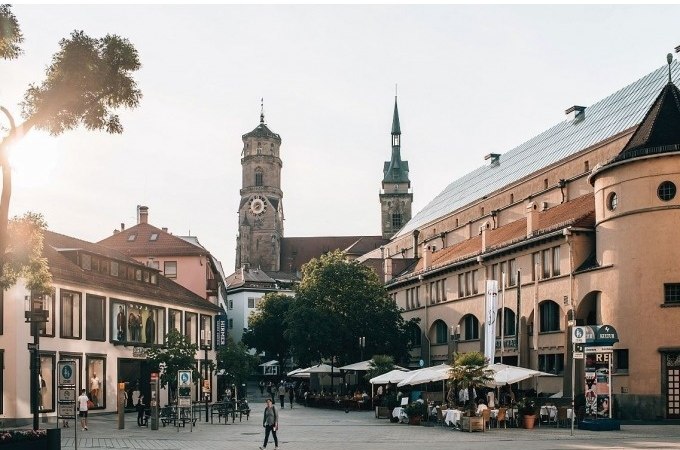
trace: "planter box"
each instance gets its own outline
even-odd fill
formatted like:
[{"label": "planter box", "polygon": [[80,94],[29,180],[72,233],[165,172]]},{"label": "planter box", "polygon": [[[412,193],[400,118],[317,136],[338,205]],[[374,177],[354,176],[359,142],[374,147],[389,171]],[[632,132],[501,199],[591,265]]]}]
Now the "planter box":
[{"label": "planter box", "polygon": [[23,441],[13,442],[5,444],[0,444],[0,449],[5,450],[48,450],[48,439],[40,439],[42,440]]},{"label": "planter box", "polygon": [[473,432],[478,431],[484,432],[484,421],[483,417],[475,417],[477,416],[469,417],[464,416],[460,418],[461,427],[461,431]]},{"label": "planter box", "polygon": [[379,419],[389,419],[391,415],[390,413],[390,409],[387,407],[383,407],[379,406],[375,408],[375,417]]}]

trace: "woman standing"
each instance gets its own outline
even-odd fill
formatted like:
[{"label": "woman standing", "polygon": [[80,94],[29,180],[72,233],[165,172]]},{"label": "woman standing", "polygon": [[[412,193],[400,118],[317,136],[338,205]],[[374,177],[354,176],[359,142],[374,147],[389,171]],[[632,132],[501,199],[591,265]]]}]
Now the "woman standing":
[{"label": "woman standing", "polygon": [[266,406],[264,411],[263,424],[265,428],[265,434],[263,446],[260,447],[260,450],[264,450],[267,445],[270,431],[272,435],[275,443],[275,450],[279,449],[278,448],[278,441],[276,433],[278,429],[278,413],[275,406],[271,399],[266,399]]}]

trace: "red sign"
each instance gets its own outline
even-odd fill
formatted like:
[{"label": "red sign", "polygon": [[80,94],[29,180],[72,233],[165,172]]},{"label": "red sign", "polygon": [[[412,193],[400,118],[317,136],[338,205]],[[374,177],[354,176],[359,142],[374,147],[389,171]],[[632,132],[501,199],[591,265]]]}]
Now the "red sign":
[{"label": "red sign", "polygon": [[158,379],[158,373],[151,373],[151,376],[150,374],[151,381],[157,381]]}]

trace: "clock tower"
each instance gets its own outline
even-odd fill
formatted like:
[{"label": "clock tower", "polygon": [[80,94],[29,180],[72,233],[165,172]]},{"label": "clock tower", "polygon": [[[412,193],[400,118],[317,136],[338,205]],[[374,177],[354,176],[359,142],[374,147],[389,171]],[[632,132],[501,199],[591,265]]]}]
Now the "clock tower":
[{"label": "clock tower", "polygon": [[237,238],[236,261],[236,269],[243,267],[259,268],[265,271],[279,271],[281,239],[283,235],[283,215],[281,181],[282,162],[280,156],[281,137],[266,126],[263,110],[260,116],[260,124],[252,131],[242,136],[243,146],[241,162],[242,168],[242,187],[240,191],[241,199],[239,209],[239,234]]},{"label": "clock tower", "polygon": [[410,184],[408,161],[402,161],[400,153],[400,146],[401,132],[396,95],[395,98],[393,120],[391,134],[392,146],[391,161],[384,161],[382,188],[379,197],[381,205],[381,219],[382,237],[389,240],[411,219],[411,212],[413,197]]}]

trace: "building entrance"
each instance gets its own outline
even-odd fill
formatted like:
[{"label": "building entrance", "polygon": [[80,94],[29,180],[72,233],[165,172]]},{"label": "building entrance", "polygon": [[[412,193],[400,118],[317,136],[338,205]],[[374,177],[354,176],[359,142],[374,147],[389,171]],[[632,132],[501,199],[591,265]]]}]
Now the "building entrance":
[{"label": "building entrance", "polygon": [[118,358],[118,381],[125,384],[126,401],[125,410],[132,410],[137,403],[140,395],[143,395],[143,403],[148,406],[150,397],[150,365],[146,360]]},{"label": "building entrance", "polygon": [[676,353],[670,353],[666,354],[666,374],[665,382],[666,400],[666,417],[669,419],[680,419],[680,352]]}]

